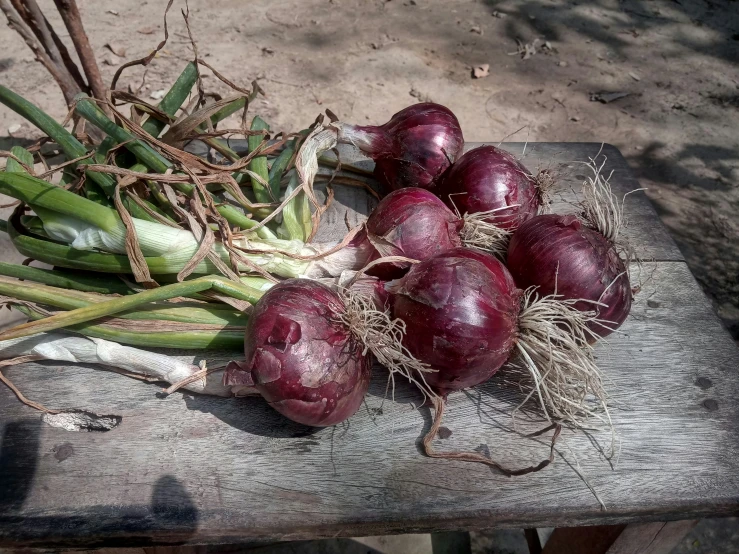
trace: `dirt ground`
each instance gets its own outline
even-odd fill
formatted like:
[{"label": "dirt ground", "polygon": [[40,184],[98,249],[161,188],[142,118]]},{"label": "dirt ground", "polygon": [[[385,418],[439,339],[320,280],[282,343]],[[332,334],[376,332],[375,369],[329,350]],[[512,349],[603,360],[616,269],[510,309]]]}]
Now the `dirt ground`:
[{"label": "dirt ground", "polygon": [[[597,2],[430,0],[191,1],[193,31],[202,57],[241,85],[257,78],[268,95],[253,106],[277,130],[295,130],[306,125],[322,110],[329,107],[345,121],[380,123],[409,103],[428,99],[448,105],[459,117],[468,141],[494,141],[520,130],[514,138],[535,141],[604,141],[617,145],[630,161],[701,283],[736,338],[739,332],[739,167],[739,13],[736,2],[692,1],[601,1]],[[83,18],[107,83],[118,64],[146,54],[161,39],[164,0],[82,1]],[[28,49],[9,28],[1,28],[0,81],[60,119],[67,112],[60,93]],[[146,97],[170,85],[192,53],[177,5],[170,15],[172,35],[167,48],[145,73],[139,68],[125,74],[121,86],[142,87]],[[0,110],[0,135],[27,138],[38,136],[36,131],[3,106]],[[597,92],[623,92],[629,95],[606,104],[592,98]],[[207,92],[225,92],[225,87],[209,74],[204,81]],[[473,79],[471,67],[488,64],[489,76]],[[50,1],[40,2],[46,13],[53,14]]]},{"label": "dirt ground", "polygon": [[[515,140],[546,141],[603,141],[617,145],[632,165],[686,257],[692,269],[734,336],[739,339],[739,137],[739,7],[736,2],[707,0],[644,1],[486,0],[252,0],[191,0],[191,22],[201,56],[242,86],[257,78],[268,95],[253,106],[277,130],[298,130],[328,107],[345,121],[381,123],[406,104],[428,99],[445,104],[459,116],[467,141],[497,141],[516,131]],[[162,38],[165,0],[79,0],[83,18],[107,83],[118,64],[144,55]],[[0,81],[59,119],[67,112],[60,92],[25,44],[8,27],[0,27]],[[147,70],[142,91],[145,97],[167,88],[192,55],[177,1],[170,14],[171,40]],[[39,134],[18,116],[0,106],[0,137],[31,138]],[[140,87],[144,71],[138,68],[124,74],[121,86]],[[225,92],[225,86],[206,73],[204,81],[207,92]],[[598,102],[593,95],[600,92],[629,93],[609,103]],[[490,75],[473,79],[472,67],[487,63]],[[52,0],[38,0],[45,12],[53,16]]]}]

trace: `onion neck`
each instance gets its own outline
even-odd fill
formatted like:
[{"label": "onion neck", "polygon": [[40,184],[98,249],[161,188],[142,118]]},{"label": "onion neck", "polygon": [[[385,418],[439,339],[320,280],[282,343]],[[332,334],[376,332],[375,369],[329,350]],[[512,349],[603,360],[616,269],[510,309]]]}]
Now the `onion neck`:
[{"label": "onion neck", "polygon": [[380,155],[390,153],[392,149],[392,140],[388,132],[380,126],[359,126],[336,122],[335,126],[338,130],[338,140],[340,143],[351,144],[371,157],[379,156]]},{"label": "onion neck", "polygon": [[[362,240],[354,244],[347,245],[337,251],[312,261],[305,272],[303,277],[314,279],[329,277],[338,277],[345,271],[357,271],[365,267],[375,253],[375,249],[368,240]],[[305,246],[315,249],[317,253],[330,249],[334,245],[321,245],[314,244]]]}]

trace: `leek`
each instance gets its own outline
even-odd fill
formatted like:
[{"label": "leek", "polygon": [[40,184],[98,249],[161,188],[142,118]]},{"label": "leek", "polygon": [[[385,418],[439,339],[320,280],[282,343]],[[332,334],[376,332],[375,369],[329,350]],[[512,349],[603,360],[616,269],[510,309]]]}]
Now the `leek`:
[{"label": "leek", "polygon": [[262,295],[261,291],[239,283],[235,283],[219,276],[206,276],[194,280],[146,290],[134,295],[119,297],[54,315],[41,320],[20,325],[0,333],[0,340],[6,340],[62,328],[66,328],[103,317],[127,311],[147,303],[165,300],[181,296],[185,296],[200,292],[211,291],[255,304]]},{"label": "leek", "polygon": [[[304,191],[301,191],[289,202],[284,207],[282,213],[282,221],[280,226],[277,231],[279,237],[287,239],[293,239],[305,242],[310,237],[312,230],[312,222],[309,201]],[[291,194],[300,186],[299,179],[296,171],[290,171],[290,180],[284,196],[286,199]]]},{"label": "leek", "polygon": [[[118,315],[119,318],[135,320],[156,320],[209,325],[245,325],[247,319],[245,314],[236,311],[228,306],[220,305],[178,303],[165,305],[150,304]],[[0,277],[0,294],[25,301],[52,306],[66,310],[73,310],[106,301],[108,297],[96,294],[64,289],[50,286],[17,281]]]},{"label": "leek", "polygon": [[[243,348],[244,330],[240,328],[233,329],[227,328],[216,330],[205,330],[199,329],[193,330],[159,331],[153,332],[149,330],[141,331],[120,328],[112,325],[83,323],[69,326],[66,330],[78,333],[84,336],[103,339],[123,344],[140,347],[161,348],[194,349],[234,350]],[[20,306],[16,308],[35,322],[45,322],[44,315],[28,307]]]}]

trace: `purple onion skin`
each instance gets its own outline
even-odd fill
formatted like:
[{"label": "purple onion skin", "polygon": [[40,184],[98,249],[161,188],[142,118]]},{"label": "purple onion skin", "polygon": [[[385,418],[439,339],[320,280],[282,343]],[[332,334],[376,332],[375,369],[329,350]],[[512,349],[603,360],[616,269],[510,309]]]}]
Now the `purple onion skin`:
[{"label": "purple onion skin", "polygon": [[344,421],[357,411],[368,388],[371,374],[371,357],[363,354],[363,346],[337,317],[345,308],[339,296],[324,285],[308,279],[292,279],[280,283],[269,290],[254,307],[245,332],[245,362],[240,371],[232,367],[224,376],[225,384],[243,384],[252,381],[254,386],[273,408],[288,418],[302,424],[321,427],[330,426]]},{"label": "purple onion skin", "polygon": [[[382,199],[370,216],[366,224],[369,239],[381,256],[402,256],[418,260],[426,260],[440,253],[462,245],[459,234],[464,222],[449,210],[438,197],[424,189],[412,187],[394,191]],[[397,268],[407,268],[409,264],[392,264]],[[389,264],[380,266],[389,273]]]},{"label": "purple onion skin", "polygon": [[537,292],[541,295],[553,294],[555,290],[566,299],[581,299],[602,302],[609,307],[599,307],[587,301],[575,303],[575,307],[582,311],[597,311],[599,319],[609,321],[608,328],[595,322],[590,324],[590,329],[603,338],[624,322],[630,310],[632,299],[631,287],[625,265],[611,242],[598,232],[586,226],[574,216],[549,214],[537,216],[524,223],[514,234],[510,243],[507,256],[507,265],[517,285],[524,289],[534,285],[539,287]]},{"label": "purple onion skin", "polygon": [[437,371],[425,374],[425,381],[445,397],[449,392],[474,386],[488,380],[508,359],[517,339],[517,323],[520,306],[520,294],[505,266],[493,257],[483,253],[460,248],[448,251],[413,266],[403,278],[387,287],[391,289],[393,316],[404,321],[406,326],[404,344],[414,356]]},{"label": "purple onion skin", "polygon": [[442,175],[457,158],[461,152],[464,144],[463,134],[456,116],[446,107],[433,103],[419,103],[408,107],[393,115],[388,122],[380,126],[347,126],[350,135],[357,140],[351,141],[375,161],[375,175],[380,182],[391,190],[409,187],[433,188]]},{"label": "purple onion skin", "polygon": [[440,182],[437,193],[442,200],[452,209],[458,210],[461,215],[468,213],[472,214],[497,209],[502,209],[486,219],[504,230],[513,231],[522,223],[537,214],[541,203],[537,185],[530,173],[513,155],[494,146],[481,146],[465,153],[458,159]]}]

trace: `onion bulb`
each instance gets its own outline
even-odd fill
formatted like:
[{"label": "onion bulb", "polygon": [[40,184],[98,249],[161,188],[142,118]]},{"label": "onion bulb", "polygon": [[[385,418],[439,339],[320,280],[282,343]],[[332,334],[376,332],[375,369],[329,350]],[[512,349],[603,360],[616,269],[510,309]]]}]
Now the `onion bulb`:
[{"label": "onion bulb", "polygon": [[338,142],[353,144],[375,161],[375,175],[382,184],[391,190],[412,186],[433,189],[441,177],[462,151],[464,140],[458,120],[448,108],[434,103],[419,103],[408,107],[393,115],[386,124],[378,126],[362,126],[337,123],[339,130]]},{"label": "onion bulb", "polygon": [[341,422],[353,415],[360,406],[369,385],[371,370],[371,356],[364,352],[365,347],[343,320],[346,310],[340,296],[322,284],[308,279],[291,279],[274,286],[259,300],[249,318],[244,345],[245,363],[230,365],[224,377],[224,384],[253,386],[274,409],[293,421],[312,426],[330,426]]},{"label": "onion bulb", "polygon": [[[381,200],[366,222],[366,237],[381,257],[402,256],[417,260],[425,260],[445,251],[462,246],[467,246],[494,253],[504,253],[507,246],[507,233],[502,232],[498,227],[478,218],[460,218],[447,207],[439,198],[429,191],[421,188],[409,187],[392,192]],[[408,267],[408,263],[385,264],[378,269],[378,274],[387,278],[400,277],[399,269]]]},{"label": "onion bulb", "polygon": [[545,202],[545,187],[510,153],[491,145],[485,145],[466,152],[457,160],[441,181],[437,193],[448,206],[460,214],[485,214],[487,220],[506,231],[513,231],[522,223],[537,214]]},{"label": "onion bulb", "polygon": [[532,377],[531,394],[537,396],[548,418],[576,423],[595,410],[585,399],[591,395],[605,403],[606,397],[588,340],[591,334],[587,327],[592,318],[572,307],[572,303],[549,297],[538,297],[531,291],[522,291],[517,288],[510,273],[499,260],[487,254],[458,247],[411,266],[406,276],[385,285],[391,296],[392,315],[405,323],[406,330],[403,343],[412,356],[432,370],[424,374],[425,382],[443,397],[451,392],[480,384],[493,376],[515,352]]},{"label": "onion bulb", "polygon": [[585,312],[595,312],[597,319],[590,322],[590,329],[600,337],[607,336],[624,322],[631,308],[632,292],[626,264],[620,257],[616,245],[622,220],[621,207],[614,199],[607,181],[602,179],[599,169],[595,168],[595,178],[587,180],[584,190],[585,196],[583,219],[570,215],[541,215],[528,220],[514,233],[508,249],[507,264],[518,286],[525,287],[536,286],[541,295],[558,294],[564,299],[576,301],[575,308]]}]

